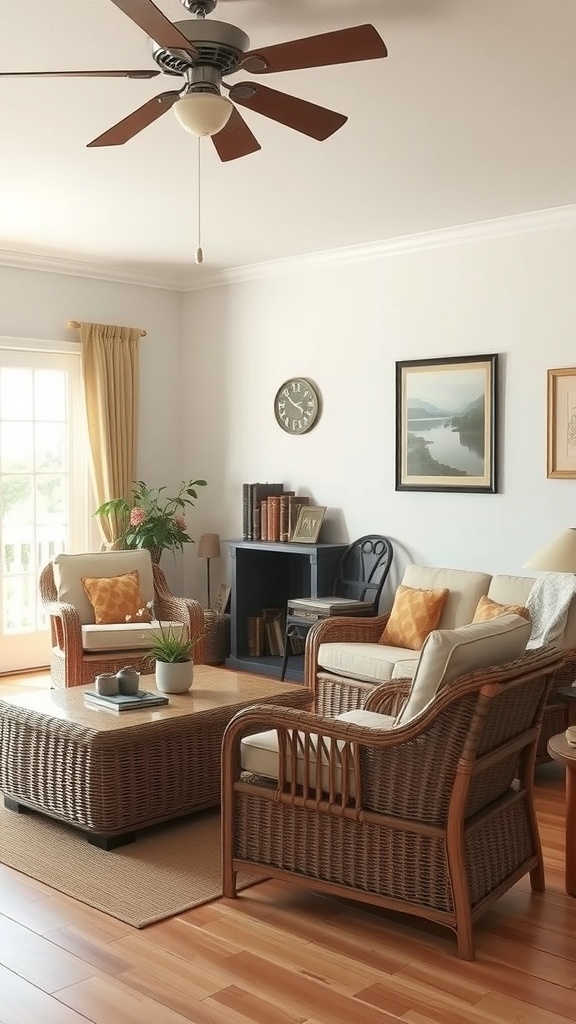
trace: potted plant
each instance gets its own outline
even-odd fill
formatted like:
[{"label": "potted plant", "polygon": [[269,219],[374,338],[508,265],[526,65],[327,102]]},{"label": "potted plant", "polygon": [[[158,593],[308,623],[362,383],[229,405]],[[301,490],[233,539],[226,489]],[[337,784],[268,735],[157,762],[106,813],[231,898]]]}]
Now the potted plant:
[{"label": "potted plant", "polygon": [[126,549],[144,548],[150,550],[153,561],[159,562],[163,549],[183,550],[183,543],[194,543],[193,538],[188,534],[186,521],[184,515],[187,506],[194,507],[198,494],[196,488],[208,485],[204,479],[182,481],[182,485],[175,497],[169,498],[163,494],[167,487],[150,488],[142,481],[135,481],[130,501],[123,498],[115,498],[100,505],[93,515],[104,516],[115,515],[119,517],[120,533],[117,539],[117,544]]},{"label": "potted plant", "polygon": [[182,693],[187,691],[191,688],[193,680],[193,651],[201,636],[191,638],[187,627],[183,626],[182,631],[175,631],[173,624],[164,626],[159,622],[159,632],[152,633],[152,645],[146,653],[146,657],[155,660],[155,672],[156,686],[159,691],[166,693]]}]

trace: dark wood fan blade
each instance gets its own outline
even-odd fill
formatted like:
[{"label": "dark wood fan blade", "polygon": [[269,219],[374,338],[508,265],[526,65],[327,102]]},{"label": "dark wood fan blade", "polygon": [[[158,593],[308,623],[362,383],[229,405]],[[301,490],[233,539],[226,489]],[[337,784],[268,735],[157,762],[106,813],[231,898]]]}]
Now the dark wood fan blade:
[{"label": "dark wood fan blade", "polygon": [[260,150],[261,146],[244,120],[238,110],[234,107],[231,115],[226,125],[222,130],[211,137],[219,157],[224,162],[239,158]]},{"label": "dark wood fan blade", "polygon": [[174,103],[181,95],[177,90],[160,94],[146,103],[101,135],[88,144],[88,148],[119,145],[123,144],[132,138],[171,108]]},{"label": "dark wood fan blade", "polygon": [[382,58],[388,55],[386,46],[376,30],[371,24],[360,26],[303,38],[246,52],[242,60],[242,67],[246,70],[258,74],[300,69]]},{"label": "dark wood fan blade", "polygon": [[283,124],[319,141],[323,141],[340,128],[347,120],[346,116],[312,103],[269,88],[258,83],[245,82],[236,84],[230,89],[229,96],[235,102]]},{"label": "dark wood fan blade", "polygon": [[151,79],[162,73],[160,71],[146,69],[148,70],[120,70],[86,71],[49,71],[45,72],[41,71],[27,72],[0,72],[0,77],[111,77],[124,77],[136,79]]},{"label": "dark wood fan blade", "polygon": [[170,22],[151,0],[111,0],[121,10],[153,40],[160,46],[168,48],[184,49],[193,54],[197,53],[196,49],[186,38],[175,25]]}]

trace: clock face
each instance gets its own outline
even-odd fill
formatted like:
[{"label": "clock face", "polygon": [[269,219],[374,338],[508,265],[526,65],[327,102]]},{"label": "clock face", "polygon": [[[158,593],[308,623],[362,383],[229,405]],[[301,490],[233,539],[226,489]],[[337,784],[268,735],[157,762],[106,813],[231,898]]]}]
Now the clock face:
[{"label": "clock face", "polygon": [[282,384],[277,393],[274,402],[275,415],[278,423],[282,429],[291,434],[303,434],[312,428],[318,416],[320,403],[318,393],[312,384],[307,378],[289,378]]}]

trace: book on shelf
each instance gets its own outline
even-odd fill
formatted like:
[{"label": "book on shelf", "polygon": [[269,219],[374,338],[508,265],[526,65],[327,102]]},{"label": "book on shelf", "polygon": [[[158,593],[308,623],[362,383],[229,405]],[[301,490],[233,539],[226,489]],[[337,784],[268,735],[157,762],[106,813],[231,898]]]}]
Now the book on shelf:
[{"label": "book on shelf", "polygon": [[285,611],[281,608],[264,608],[262,611],[263,633],[263,643],[264,653],[273,656],[281,656],[284,652],[284,645],[283,641],[285,626]]},{"label": "book on shelf", "polygon": [[261,503],[271,495],[282,494],[284,487],[282,483],[271,484],[265,483],[256,483],[251,485],[251,514],[250,535],[249,539],[254,540],[258,540],[263,539],[261,528]]},{"label": "book on shelf", "polygon": [[140,690],[135,694],[125,694],[103,695],[93,691],[85,691],[84,700],[87,705],[91,706],[111,709],[119,712],[126,710],[144,709],[169,704],[168,697],[160,693]]},{"label": "book on shelf", "polygon": [[264,621],[262,615],[257,616],[249,616],[247,620],[248,646],[248,656],[255,657],[262,657],[264,653],[263,630]]}]

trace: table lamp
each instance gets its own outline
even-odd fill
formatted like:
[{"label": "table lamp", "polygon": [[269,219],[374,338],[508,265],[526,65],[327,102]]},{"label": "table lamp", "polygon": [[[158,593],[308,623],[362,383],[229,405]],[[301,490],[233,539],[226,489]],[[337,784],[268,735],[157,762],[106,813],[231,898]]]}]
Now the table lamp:
[{"label": "table lamp", "polygon": [[218,534],[210,533],[201,535],[199,540],[197,552],[198,557],[206,559],[207,585],[207,609],[211,608],[210,566],[211,559],[220,557],[220,538]]},{"label": "table lamp", "polygon": [[565,528],[558,536],[539,551],[528,561],[524,565],[524,567],[552,572],[576,573],[576,528]]}]

